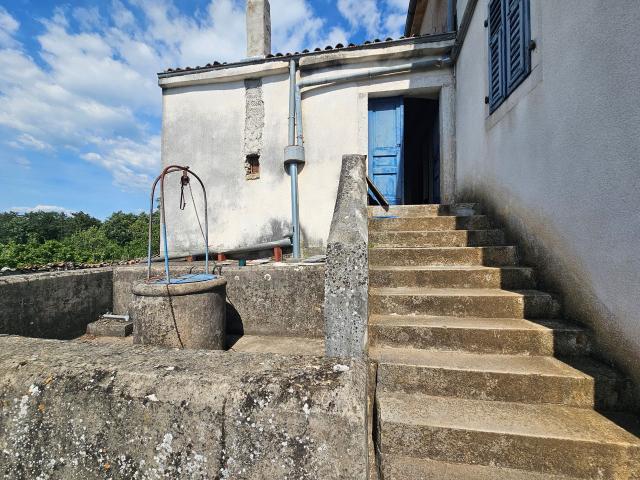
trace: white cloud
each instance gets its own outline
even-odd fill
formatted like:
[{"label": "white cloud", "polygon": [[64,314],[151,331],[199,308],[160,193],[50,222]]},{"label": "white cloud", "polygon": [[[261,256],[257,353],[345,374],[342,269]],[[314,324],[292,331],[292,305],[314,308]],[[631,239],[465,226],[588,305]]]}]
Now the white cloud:
[{"label": "white cloud", "polygon": [[395,38],[396,38],[404,34],[404,28],[406,21],[406,13],[401,13],[395,14],[391,13],[387,15],[385,20],[384,25],[387,34]]},{"label": "white cloud", "polygon": [[386,0],[386,4],[387,4],[389,8],[397,10],[402,11],[406,14],[408,10],[409,2],[410,4],[409,0]]},{"label": "white cloud", "polygon": [[98,27],[101,25],[102,21],[98,7],[95,6],[90,8],[83,7],[79,7],[73,10],[73,16],[78,22],[81,27],[85,29],[90,29]]},{"label": "white cloud", "polygon": [[[160,138],[157,129],[161,111],[161,92],[157,85],[156,73],[170,67],[203,65],[215,61],[232,61],[242,59],[246,53],[244,0],[211,0],[193,15],[187,15],[176,7],[177,0],[113,0],[92,8],[64,6],[57,8],[49,18],[40,19],[43,31],[36,37],[38,49],[28,52],[18,39],[20,24],[4,7],[0,9],[0,140],[15,149],[49,152],[51,161],[55,161],[55,152],[61,149],[111,172],[114,183],[125,188],[148,188],[151,178],[160,167]],[[347,42],[349,33],[339,27],[328,28],[324,19],[317,16],[308,0],[271,0],[274,51],[300,51],[305,48]]]},{"label": "white cloud", "polygon": [[15,46],[16,42],[12,37],[18,29],[20,25],[19,23],[4,7],[0,6],[0,47],[4,46],[9,47]]},{"label": "white cloud", "polygon": [[30,170],[31,168],[31,161],[24,157],[16,157],[12,159],[15,163],[26,170]]},{"label": "white cloud", "polygon": [[363,28],[368,35],[372,36],[376,36],[380,31],[381,14],[376,0],[338,0],[337,4],[339,12],[346,18],[352,28]]},{"label": "white cloud", "polygon": [[40,151],[47,150],[51,150],[53,147],[47,143],[37,139],[29,134],[26,133],[21,135],[14,141],[7,142],[8,144],[14,148],[28,148]]},{"label": "white cloud", "polygon": [[390,36],[396,38],[402,35],[404,31],[404,26],[408,8],[409,0],[338,0],[337,4],[338,10],[347,21],[351,29],[351,34],[362,29],[369,38],[385,38]]},{"label": "white cloud", "polygon": [[387,36],[398,37],[404,34],[404,28],[406,21],[408,10],[409,0],[385,0],[384,28]]},{"label": "white cloud", "polygon": [[335,45],[341,43],[346,46],[349,43],[348,36],[349,35],[345,30],[340,27],[333,27],[328,33],[325,40],[324,44]]},{"label": "white cloud", "polygon": [[64,213],[68,215],[74,213],[74,211],[63,207],[52,205],[37,205],[34,207],[11,207],[8,211],[19,213],[27,213],[39,211],[46,212],[55,212]]},{"label": "white cloud", "polygon": [[91,143],[95,149],[82,155],[83,160],[100,165],[107,169],[112,173],[115,183],[125,189],[148,189],[152,180],[150,174],[155,172],[158,168],[157,153],[160,149],[160,135],[153,135],[141,142],[122,137],[110,138],[92,138]]}]

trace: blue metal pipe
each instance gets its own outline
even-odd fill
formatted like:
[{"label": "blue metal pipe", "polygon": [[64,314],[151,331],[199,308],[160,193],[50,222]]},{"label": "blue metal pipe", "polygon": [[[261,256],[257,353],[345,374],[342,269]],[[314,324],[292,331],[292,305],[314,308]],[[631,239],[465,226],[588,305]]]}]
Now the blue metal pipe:
[{"label": "blue metal pipe", "polygon": [[[162,229],[163,242],[164,246],[164,259],[166,279],[167,284],[170,284],[169,260],[168,246],[167,233],[166,223],[162,215],[161,217]],[[163,198],[164,201],[164,195]]]},{"label": "blue metal pipe", "polygon": [[[301,257],[300,238],[299,206],[298,193],[298,166],[296,162],[291,162],[288,167],[291,184],[291,209],[292,213],[293,245],[293,257],[297,259]],[[289,98],[289,124],[288,139],[290,147],[296,145],[296,113],[299,109],[296,106],[296,64],[294,60],[291,60],[289,66],[290,85]],[[298,136],[301,142],[301,115],[298,122]]]},{"label": "blue metal pipe", "polygon": [[291,192],[292,214],[292,222],[294,226],[293,231],[293,257],[297,259],[301,257],[300,246],[299,210],[298,193],[298,165],[295,163],[291,163],[289,169],[291,180]]}]

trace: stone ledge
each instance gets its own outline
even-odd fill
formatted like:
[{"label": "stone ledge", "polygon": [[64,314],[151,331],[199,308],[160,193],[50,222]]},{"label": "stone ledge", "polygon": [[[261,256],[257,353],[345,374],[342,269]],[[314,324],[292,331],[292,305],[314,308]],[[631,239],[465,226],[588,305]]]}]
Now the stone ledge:
[{"label": "stone ledge", "polygon": [[34,478],[39,475],[65,479],[112,478],[220,478],[246,479],[279,478],[332,479],[365,479],[367,474],[366,395],[366,365],[361,361],[227,352],[170,350],[146,347],[114,346],[0,336],[0,463],[4,473],[14,478]]}]

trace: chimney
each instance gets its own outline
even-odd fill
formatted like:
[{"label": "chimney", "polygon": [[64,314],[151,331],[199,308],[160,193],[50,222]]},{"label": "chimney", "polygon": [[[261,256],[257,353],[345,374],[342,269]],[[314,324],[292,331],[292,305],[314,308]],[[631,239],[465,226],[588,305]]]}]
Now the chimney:
[{"label": "chimney", "polygon": [[247,57],[264,57],[271,53],[271,30],[270,7],[269,0],[247,0],[246,7],[247,52]]}]

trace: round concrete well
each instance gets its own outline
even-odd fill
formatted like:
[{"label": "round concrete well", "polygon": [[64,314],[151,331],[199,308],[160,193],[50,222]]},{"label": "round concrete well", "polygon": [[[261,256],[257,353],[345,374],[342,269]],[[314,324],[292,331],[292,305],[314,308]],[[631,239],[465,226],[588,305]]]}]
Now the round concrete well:
[{"label": "round concrete well", "polygon": [[209,280],[189,283],[168,284],[144,281],[134,284],[133,291],[134,298],[130,311],[134,326],[133,339],[135,344],[163,346],[173,348],[206,349],[224,350],[226,333],[226,280],[222,278],[214,278]]}]

